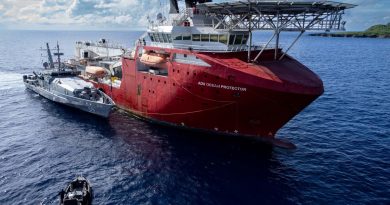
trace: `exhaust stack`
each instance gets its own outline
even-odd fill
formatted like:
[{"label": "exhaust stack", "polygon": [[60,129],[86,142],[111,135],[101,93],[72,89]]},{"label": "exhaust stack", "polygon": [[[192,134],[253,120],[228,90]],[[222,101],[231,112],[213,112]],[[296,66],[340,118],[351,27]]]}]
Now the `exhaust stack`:
[{"label": "exhaust stack", "polygon": [[201,3],[212,2],[212,0],[185,0],[186,8],[191,8],[195,7],[197,3]]},{"label": "exhaust stack", "polygon": [[[185,0],[186,9],[187,8],[191,8],[195,7],[197,3],[201,3],[212,2],[212,0]],[[175,14],[179,13],[178,0],[170,0],[170,9],[169,13],[171,14]]]},{"label": "exhaust stack", "polygon": [[170,0],[170,9],[169,13],[171,14],[175,14],[179,13],[179,9],[177,0]]}]

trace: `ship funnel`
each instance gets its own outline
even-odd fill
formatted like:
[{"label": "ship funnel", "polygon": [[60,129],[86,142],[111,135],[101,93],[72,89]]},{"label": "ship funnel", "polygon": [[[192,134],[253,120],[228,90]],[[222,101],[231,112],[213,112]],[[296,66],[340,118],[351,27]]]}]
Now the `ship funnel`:
[{"label": "ship funnel", "polygon": [[175,14],[179,13],[179,9],[177,0],[170,0],[170,9],[169,13],[171,14]]},{"label": "ship funnel", "polygon": [[[212,2],[212,0],[185,0],[186,9],[187,8],[191,8],[195,7],[197,3],[201,3]],[[179,13],[178,0],[170,0],[170,9],[169,13],[171,14],[175,14]]]},{"label": "ship funnel", "polygon": [[201,3],[212,2],[212,0],[185,0],[186,8],[191,8],[195,7],[197,3]]}]

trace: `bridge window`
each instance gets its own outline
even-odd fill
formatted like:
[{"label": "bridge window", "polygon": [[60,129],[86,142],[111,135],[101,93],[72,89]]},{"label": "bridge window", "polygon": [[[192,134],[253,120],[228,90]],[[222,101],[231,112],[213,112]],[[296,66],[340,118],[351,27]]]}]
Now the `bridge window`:
[{"label": "bridge window", "polygon": [[159,41],[159,42],[163,43],[164,41],[163,37],[161,33],[157,33],[157,34]]},{"label": "bridge window", "polygon": [[239,34],[241,35],[236,35],[236,37],[234,43],[236,45],[240,45],[242,43],[243,35]]},{"label": "bridge window", "polygon": [[233,45],[235,41],[235,35],[230,35],[229,41],[229,45]]},{"label": "bridge window", "polygon": [[247,44],[247,39],[248,41],[249,35],[248,34],[244,34],[244,36],[242,40],[242,43],[243,45]]},{"label": "bridge window", "polygon": [[183,40],[182,35],[177,35],[179,36],[174,36],[174,40]]},{"label": "bridge window", "polygon": [[149,35],[149,37],[153,43],[155,41],[154,38],[153,34],[151,33],[147,34]]},{"label": "bridge window", "polygon": [[210,37],[210,42],[218,42],[218,35],[214,34],[211,34]]},{"label": "bridge window", "polygon": [[201,34],[201,41],[204,42],[209,42],[209,34]]},{"label": "bridge window", "polygon": [[168,40],[166,34],[162,33],[160,33],[160,40],[162,38],[164,43],[168,43]]},{"label": "bridge window", "polygon": [[167,38],[169,43],[172,43],[172,38],[171,34],[166,34]]},{"label": "bridge window", "polygon": [[219,42],[225,44],[227,44],[228,40],[227,41],[228,37],[227,35],[219,35]]},{"label": "bridge window", "polygon": [[157,33],[153,33],[154,40],[157,42],[160,42],[160,39],[158,34]]},{"label": "bridge window", "polygon": [[191,35],[183,35],[183,40],[191,40]]},{"label": "bridge window", "polygon": [[193,34],[192,36],[192,40],[195,41],[200,41],[200,34]]}]

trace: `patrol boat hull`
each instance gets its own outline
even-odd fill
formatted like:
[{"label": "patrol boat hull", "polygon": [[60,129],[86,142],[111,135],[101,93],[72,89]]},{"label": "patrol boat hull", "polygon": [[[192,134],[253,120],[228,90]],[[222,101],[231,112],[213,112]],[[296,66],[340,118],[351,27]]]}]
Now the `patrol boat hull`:
[{"label": "patrol boat hull", "polygon": [[[41,86],[37,83],[33,83],[25,80],[24,83],[27,89],[31,90],[45,98],[52,101],[71,107],[90,113],[102,117],[107,118],[111,112],[114,105],[112,101],[108,103],[101,103],[95,102],[88,100],[70,96],[71,95],[66,95],[55,90],[49,88],[45,88]],[[103,93],[100,94],[103,95],[108,99],[108,97]]]}]

